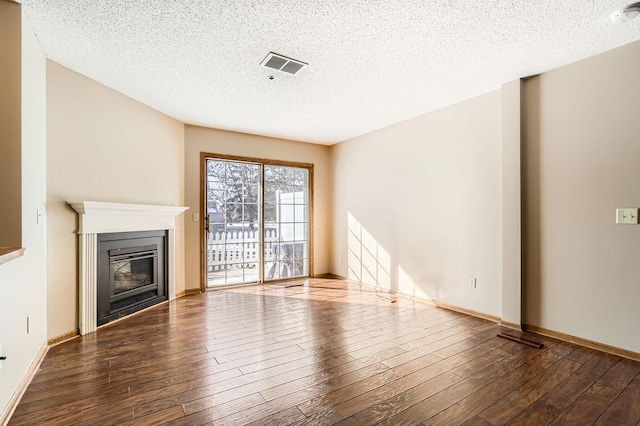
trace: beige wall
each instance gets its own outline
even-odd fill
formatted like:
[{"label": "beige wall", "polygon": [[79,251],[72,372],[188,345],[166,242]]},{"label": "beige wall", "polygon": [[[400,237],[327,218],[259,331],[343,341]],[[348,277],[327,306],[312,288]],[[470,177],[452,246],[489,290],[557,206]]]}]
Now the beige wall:
[{"label": "beige wall", "polygon": [[[500,317],[501,311],[501,91],[496,91],[333,146],[332,151],[334,167],[334,240],[331,271],[350,278],[424,298],[429,298]],[[477,278],[477,289],[469,289],[468,278]]]},{"label": "beige wall", "polygon": [[186,286],[190,289],[198,289],[200,285],[200,223],[192,221],[192,214],[200,211],[200,153],[205,152],[228,155],[309,163],[314,163],[314,271],[316,275],[329,272],[330,230],[331,224],[329,214],[331,210],[330,202],[331,172],[329,148],[324,146],[205,128],[186,125],[185,130],[185,187],[186,205],[190,208],[187,212],[186,225]]},{"label": "beige wall", "polygon": [[503,85],[502,90],[502,243],[502,323],[514,327],[521,327],[522,313],[522,262],[521,179],[522,111],[522,83],[519,79]]},{"label": "beige wall", "polygon": [[[58,64],[47,61],[47,199],[48,221],[48,336],[52,338],[77,329],[78,282],[77,277],[77,215],[65,202],[85,200],[178,206],[184,203],[184,125],[179,122]],[[183,220],[179,217],[176,285],[178,293],[184,289]]]},{"label": "beige wall", "polygon": [[640,207],[640,119],[640,87],[637,82],[640,71],[640,41],[525,81],[526,138],[525,163],[525,322],[534,325],[634,351],[640,352],[640,308],[640,226],[615,225],[615,208],[620,207]]},{"label": "beige wall", "polygon": [[21,9],[20,5],[0,0],[0,154],[0,209],[0,247],[22,247],[21,222],[21,74]]},{"label": "beige wall", "polygon": [[[0,343],[7,358],[0,371],[0,425],[7,405],[40,350],[46,342],[46,216],[36,221],[36,211],[44,212],[46,193],[46,143],[45,136],[46,114],[46,77],[45,58],[26,16],[22,13],[22,59],[22,78],[17,87],[22,87],[22,101],[21,122],[17,123],[21,127],[22,173],[21,201],[23,208],[21,217],[23,245],[26,249],[24,256],[0,266]],[[20,7],[0,0],[0,17],[6,18],[4,6],[17,8],[18,13],[13,15],[11,19],[21,22]],[[20,44],[20,34],[13,41]],[[2,69],[10,64],[2,61]],[[27,333],[27,316],[29,320],[29,330]]]}]

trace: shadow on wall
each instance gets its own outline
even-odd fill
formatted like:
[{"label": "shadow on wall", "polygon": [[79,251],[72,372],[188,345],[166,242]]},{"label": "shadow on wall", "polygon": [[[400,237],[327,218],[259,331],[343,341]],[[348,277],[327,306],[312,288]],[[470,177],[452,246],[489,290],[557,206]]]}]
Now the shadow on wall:
[{"label": "shadow on wall", "polygon": [[543,269],[541,245],[541,190],[540,127],[540,77],[533,77],[526,80],[523,87],[526,106],[524,123],[525,133],[522,150],[522,227],[523,231],[522,240],[522,297],[523,301],[521,314],[524,322],[531,324],[540,324],[542,318],[540,307],[545,295],[541,287],[541,273]]},{"label": "shadow on wall", "polygon": [[348,279],[361,283],[371,285],[381,290],[387,290],[422,299],[432,300],[430,296],[419,286],[415,282],[406,270],[400,265],[394,265],[388,252],[349,211],[347,215],[348,231]]}]

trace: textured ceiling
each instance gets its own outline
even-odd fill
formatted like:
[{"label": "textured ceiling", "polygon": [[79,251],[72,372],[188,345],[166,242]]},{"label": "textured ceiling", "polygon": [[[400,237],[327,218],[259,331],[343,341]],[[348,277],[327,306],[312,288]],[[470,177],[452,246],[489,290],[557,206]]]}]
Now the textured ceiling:
[{"label": "textured ceiling", "polygon": [[[236,0],[22,0],[47,57],[185,123],[330,145],[495,89],[511,80],[543,72],[640,39],[640,19],[614,26],[608,16],[626,2],[618,0],[386,0],[262,1]],[[258,66],[270,50],[310,64],[295,77]]]}]

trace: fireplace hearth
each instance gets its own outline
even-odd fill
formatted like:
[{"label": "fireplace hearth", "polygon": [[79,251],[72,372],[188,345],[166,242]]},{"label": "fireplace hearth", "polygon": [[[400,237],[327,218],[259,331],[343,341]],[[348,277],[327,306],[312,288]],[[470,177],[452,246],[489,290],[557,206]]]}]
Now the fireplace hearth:
[{"label": "fireplace hearth", "polygon": [[147,231],[143,232],[133,232],[98,234],[97,246],[98,250],[97,305],[97,325],[101,325],[164,301],[168,300],[166,264],[166,231]]}]

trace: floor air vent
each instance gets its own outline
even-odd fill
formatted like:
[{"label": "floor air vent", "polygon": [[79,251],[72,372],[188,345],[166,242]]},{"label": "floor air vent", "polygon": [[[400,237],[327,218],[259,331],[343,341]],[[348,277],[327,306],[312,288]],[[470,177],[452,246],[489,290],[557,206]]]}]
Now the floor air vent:
[{"label": "floor air vent", "polygon": [[302,69],[309,64],[303,62],[280,55],[273,52],[270,52],[261,63],[261,66],[264,67],[276,70],[292,75],[297,75]]}]

